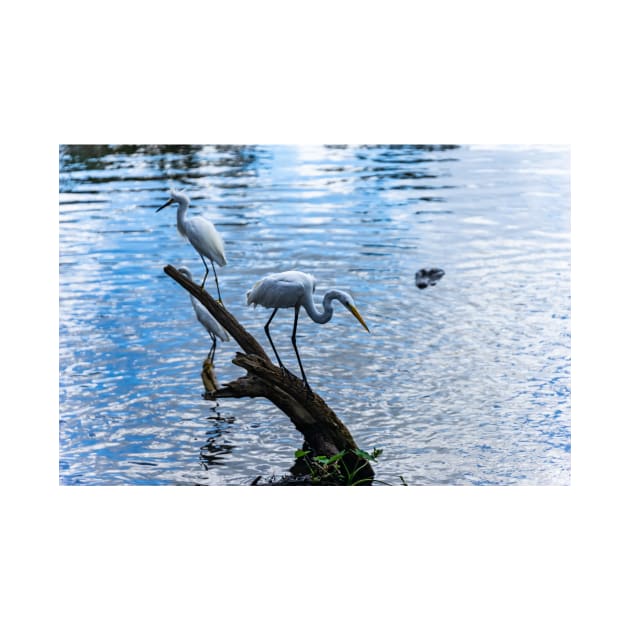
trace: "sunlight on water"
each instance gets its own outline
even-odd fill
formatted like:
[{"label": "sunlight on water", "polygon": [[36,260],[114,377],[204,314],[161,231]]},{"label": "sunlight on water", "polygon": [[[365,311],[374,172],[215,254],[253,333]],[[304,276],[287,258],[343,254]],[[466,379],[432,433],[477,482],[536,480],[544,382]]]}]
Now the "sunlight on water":
[{"label": "sunlight on water", "polygon": [[[362,449],[383,448],[376,475],[385,482],[419,484],[569,484],[570,478],[570,257],[569,154],[565,147],[502,146],[446,147],[376,146],[116,146],[61,146],[60,153],[60,480],[61,484],[246,484],[258,475],[284,474],[302,440],[288,419],[264,400],[223,400],[220,405],[203,400],[200,373],[210,340],[195,318],[187,294],[162,271],[165,264],[186,265],[200,281],[204,268],[194,249],[177,233],[174,208],[155,214],[171,186],[184,188],[192,199],[190,214],[204,213],[224,236],[229,265],[219,270],[223,302],[267,348],[263,328],[269,312],[246,307],[244,293],[265,273],[297,268],[316,275],[318,300],[329,287],[350,291],[371,330],[370,336],[344,311],[323,327],[301,317],[298,342],[309,381],[346,423]],[[290,341],[293,313],[285,310],[273,319],[274,340],[289,369],[299,372]],[[219,344],[215,361],[221,383],[243,375],[231,362],[236,344]],[[420,267],[439,267],[447,272],[436,285],[420,291],[413,280]]]}]

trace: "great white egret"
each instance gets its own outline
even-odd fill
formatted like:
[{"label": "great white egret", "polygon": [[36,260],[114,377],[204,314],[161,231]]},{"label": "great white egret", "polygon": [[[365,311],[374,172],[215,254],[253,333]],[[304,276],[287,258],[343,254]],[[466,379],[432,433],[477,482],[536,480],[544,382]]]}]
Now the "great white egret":
[{"label": "great white egret", "polygon": [[[212,364],[216,347],[216,339],[218,338],[225,342],[229,341],[229,335],[204,306],[194,296],[190,295],[192,306],[198,320],[209,334],[212,340],[212,347],[207,357]],[[193,281],[192,275],[188,268],[182,267],[177,270],[191,281]]]},{"label": "great white egret", "polygon": [[186,212],[191,202],[185,193],[169,190],[170,199],[155,211],[158,212],[173,203],[178,203],[177,218],[177,229],[192,245],[199,254],[206,270],[201,286],[203,290],[209,270],[205,258],[209,259],[212,265],[218,294],[218,301],[222,303],[218,280],[214,263],[215,262],[221,267],[227,265],[227,260],[225,256],[223,240],[213,224],[208,220],[200,216],[187,217]]},{"label": "great white egret", "polygon": [[310,274],[294,270],[278,273],[272,273],[255,283],[251,290],[247,292],[247,304],[259,305],[274,309],[264,328],[280,367],[284,368],[272,340],[269,330],[269,326],[279,308],[295,308],[295,314],[292,337],[291,338],[305,385],[310,389],[302,364],[296,342],[296,333],[300,307],[304,307],[308,315],[314,322],[322,324],[327,323],[333,315],[332,301],[337,300],[351,312],[369,333],[369,330],[350,295],[342,291],[336,290],[331,290],[325,293],[322,301],[323,311],[318,311],[314,303],[315,278]]}]

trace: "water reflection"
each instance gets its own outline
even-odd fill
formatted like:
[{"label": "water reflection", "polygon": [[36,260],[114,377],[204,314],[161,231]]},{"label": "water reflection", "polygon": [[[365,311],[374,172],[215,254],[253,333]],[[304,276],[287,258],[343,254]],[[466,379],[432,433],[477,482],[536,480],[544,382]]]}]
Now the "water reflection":
[{"label": "water reflection", "polygon": [[[197,254],[175,231],[175,216],[154,215],[169,187],[184,187],[192,200],[190,214],[202,212],[213,221],[225,240],[229,263],[219,274],[224,302],[247,328],[265,344],[261,314],[245,307],[244,292],[265,273],[300,267],[318,277],[318,294],[335,285],[352,293],[373,334],[365,340],[342,315],[321,327],[306,321],[298,343],[312,383],[346,422],[363,448],[384,448],[377,475],[396,484],[401,473],[408,483],[568,483],[570,442],[570,254],[568,151],[562,147],[475,147],[410,145],[242,146],[168,145],[134,146],[72,145],[60,147],[60,476],[61,483],[244,483],[260,474],[285,473],[301,440],[287,420],[263,401],[228,401],[220,408],[234,423],[211,414],[203,397],[198,363],[207,351],[205,336],[193,318],[187,294],[161,272],[164,264],[187,265],[196,278],[204,272]],[[231,363],[235,344],[224,344],[214,359],[220,383],[242,375]],[[414,274],[422,267],[444,269],[448,273],[429,291],[417,291]],[[276,324],[280,356],[290,356],[291,317]]]},{"label": "water reflection", "polygon": [[225,457],[232,452],[234,445],[227,441],[232,425],[235,420],[235,416],[223,416],[216,405],[212,414],[207,418],[213,427],[206,432],[207,439],[205,444],[201,447],[199,456],[201,464],[204,470],[209,470],[210,466],[225,465]]}]

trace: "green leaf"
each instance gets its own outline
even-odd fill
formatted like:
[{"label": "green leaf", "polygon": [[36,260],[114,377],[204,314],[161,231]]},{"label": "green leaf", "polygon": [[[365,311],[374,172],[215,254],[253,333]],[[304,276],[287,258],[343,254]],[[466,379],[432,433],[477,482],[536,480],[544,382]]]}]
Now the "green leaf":
[{"label": "green leaf", "polygon": [[339,460],[344,456],[344,452],[342,451],[330,457],[328,463],[333,463]]},{"label": "green leaf", "polygon": [[312,459],[322,464],[327,465],[331,464],[341,459],[345,455],[344,451],[337,453],[329,457],[324,455],[316,456]]},{"label": "green leaf", "polygon": [[357,448],[352,451],[357,455],[357,456],[366,460],[374,461],[375,457],[372,455],[361,449]]}]

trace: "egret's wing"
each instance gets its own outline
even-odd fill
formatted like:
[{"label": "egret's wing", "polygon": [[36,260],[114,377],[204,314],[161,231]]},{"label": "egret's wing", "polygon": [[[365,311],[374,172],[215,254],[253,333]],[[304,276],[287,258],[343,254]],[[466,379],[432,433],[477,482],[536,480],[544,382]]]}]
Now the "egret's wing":
[{"label": "egret's wing", "polygon": [[186,225],[188,239],[191,243],[199,252],[213,260],[221,266],[225,266],[227,262],[225,255],[223,239],[212,223],[206,219],[200,216],[194,216],[187,220]]},{"label": "egret's wing", "polygon": [[195,298],[191,296],[192,305],[198,320],[208,332],[214,335],[223,341],[229,341],[229,336],[227,332],[216,320],[204,306]]},{"label": "egret's wing", "polygon": [[247,294],[247,303],[264,306],[268,308],[288,308],[300,303],[304,295],[311,290],[312,276],[299,272],[288,271],[269,275],[257,282]]}]

